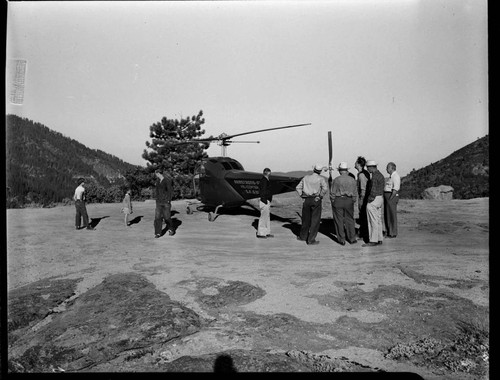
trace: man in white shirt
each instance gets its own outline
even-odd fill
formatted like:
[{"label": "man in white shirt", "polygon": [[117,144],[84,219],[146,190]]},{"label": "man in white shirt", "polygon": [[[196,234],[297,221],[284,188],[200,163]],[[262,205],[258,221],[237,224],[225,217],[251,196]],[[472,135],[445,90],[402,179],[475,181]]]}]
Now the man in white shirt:
[{"label": "man in white shirt", "polygon": [[87,228],[89,230],[94,230],[94,228],[89,224],[89,220],[85,204],[85,193],[84,182],[85,182],[84,178],[79,178],[78,182],[78,186],[75,190],[74,197],[76,211],[75,224],[76,230],[80,230],[81,220],[83,216],[83,228]]},{"label": "man in white shirt", "polygon": [[386,238],[394,238],[398,235],[397,220],[397,206],[399,199],[399,193],[401,181],[399,174],[396,171],[396,164],[390,161],[387,165],[386,170],[389,176],[386,180],[384,190],[384,217],[387,233]]},{"label": "man in white shirt", "polygon": [[322,199],[326,194],[328,190],[328,185],[325,177],[320,175],[323,169],[322,165],[318,164],[313,167],[313,173],[302,178],[296,188],[296,190],[300,197],[304,199],[302,210],[302,226],[297,240],[305,241],[309,245],[315,245],[320,243],[315,239],[319,230],[321,219],[322,203]]}]

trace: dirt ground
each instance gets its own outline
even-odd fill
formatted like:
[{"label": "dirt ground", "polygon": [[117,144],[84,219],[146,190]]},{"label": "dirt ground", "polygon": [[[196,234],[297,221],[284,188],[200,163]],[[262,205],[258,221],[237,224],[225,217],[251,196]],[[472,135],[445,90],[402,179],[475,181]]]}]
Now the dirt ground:
[{"label": "dirt ground", "polygon": [[271,210],[273,239],[257,239],[255,235],[258,213],[249,208],[228,210],[211,223],[203,210],[187,214],[185,201],[173,201],[176,234],[155,239],[153,228],[155,202],[134,202],[131,227],[124,226],[121,204],[93,204],[86,206],[96,230],[74,230],[74,205],[45,209],[7,209],[9,372],[96,372],[229,371],[412,372],[426,379],[476,379],[489,377],[489,199],[436,201],[426,200],[401,200],[398,207],[399,236],[375,247],[362,247],[360,243],[342,246],[334,242],[330,203],[324,202],[318,246],[308,246],[296,239],[300,224],[301,201],[293,193],[275,197]]}]

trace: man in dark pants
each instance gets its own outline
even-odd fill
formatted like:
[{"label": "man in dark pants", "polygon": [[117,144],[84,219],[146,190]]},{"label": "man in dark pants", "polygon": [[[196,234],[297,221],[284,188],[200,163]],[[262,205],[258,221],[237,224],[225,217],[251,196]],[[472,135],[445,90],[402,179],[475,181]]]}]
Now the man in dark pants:
[{"label": "man in dark pants", "polygon": [[383,225],[382,223],[384,202],[383,197],[385,182],[383,175],[378,171],[376,162],[372,160],[366,162],[367,169],[371,175],[368,187],[369,187],[369,192],[367,196],[367,209],[368,231],[368,242],[361,246],[375,246],[383,243]]},{"label": "man in dark pants", "polygon": [[340,175],[334,179],[330,191],[330,196],[333,212],[333,217],[338,243],[345,246],[346,236],[347,234],[347,240],[351,245],[357,242],[355,229],[354,214],[354,204],[357,203],[357,184],[355,179],[350,174],[348,170],[349,169],[346,162],[340,162],[338,169]]},{"label": "man in dark pants", "polygon": [[156,182],[156,204],[154,224],[155,238],[159,238],[161,235],[163,220],[164,219],[168,229],[168,232],[170,236],[174,235],[173,223],[171,219],[171,203],[173,191],[173,185],[172,180],[169,176],[165,176],[158,168],[155,172],[156,177],[158,178]]},{"label": "man in dark pants", "polygon": [[327,192],[328,188],[326,178],[320,175],[323,169],[321,165],[318,164],[314,166],[314,172],[313,173],[302,178],[296,188],[296,190],[300,197],[304,199],[302,210],[302,225],[299,236],[297,238],[298,240],[305,241],[309,245],[314,245],[319,244],[319,241],[315,240],[320,226],[322,206],[322,199]]},{"label": "man in dark pants", "polygon": [[386,167],[386,170],[389,176],[386,180],[384,191],[384,215],[387,232],[387,238],[396,238],[398,233],[397,216],[397,206],[399,199],[399,194],[401,180],[399,175],[396,171],[396,164],[393,162],[389,162]]},{"label": "man in dark pants", "polygon": [[76,213],[75,220],[75,224],[76,230],[80,230],[81,220],[83,217],[83,228],[87,228],[89,230],[94,230],[94,228],[90,225],[85,203],[86,198],[84,184],[85,181],[84,178],[79,178],[78,182],[78,186],[75,190],[74,196],[73,198],[75,202]]},{"label": "man in dark pants", "polygon": [[359,237],[368,242],[368,225],[366,208],[367,204],[367,194],[371,191],[368,187],[370,179],[370,174],[365,168],[366,163],[366,159],[359,155],[355,163],[355,167],[358,172],[357,180],[358,200],[358,205],[357,203],[358,210],[355,210],[355,220],[357,215],[358,217],[359,230],[358,233]]}]

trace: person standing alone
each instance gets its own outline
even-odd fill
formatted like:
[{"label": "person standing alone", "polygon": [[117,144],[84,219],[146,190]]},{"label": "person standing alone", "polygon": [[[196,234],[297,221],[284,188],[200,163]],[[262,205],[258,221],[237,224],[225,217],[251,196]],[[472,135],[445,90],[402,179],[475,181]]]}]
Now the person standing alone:
[{"label": "person standing alone", "polygon": [[374,246],[378,244],[382,244],[383,238],[382,213],[383,207],[383,195],[385,183],[385,180],[383,176],[377,168],[377,163],[371,160],[366,163],[367,170],[371,173],[371,178],[369,182],[369,192],[367,196],[367,208],[368,230],[368,235],[369,241],[362,246]]},{"label": "person standing alone", "polygon": [[323,169],[322,165],[316,164],[313,169],[313,173],[302,178],[298,185],[296,186],[296,190],[300,197],[304,199],[302,209],[302,216],[301,214],[302,224],[301,229],[297,240],[305,241],[309,245],[314,245],[319,244],[319,241],[315,240],[320,227],[322,206],[322,199],[328,190],[326,178],[320,175]]},{"label": "person standing alone", "polygon": [[161,236],[163,220],[165,221],[170,236],[174,235],[173,223],[171,217],[171,203],[173,192],[173,182],[171,177],[165,175],[161,170],[158,169],[154,172],[157,178],[156,185],[156,203],[154,224],[155,238],[159,238]]},{"label": "person standing alone", "polygon": [[126,193],[123,200],[123,204],[122,211],[125,215],[124,220],[126,226],[130,226],[129,220],[128,219],[129,215],[133,213],[132,205],[131,200],[131,189],[127,189]]},{"label": "person standing alone", "polygon": [[260,198],[259,202],[260,216],[258,226],[257,234],[257,238],[271,238],[275,236],[270,233],[270,210],[272,198],[272,195],[270,187],[270,182],[269,178],[271,171],[268,167],[263,170],[263,176],[260,181],[259,186],[259,192]]},{"label": "person standing alone", "polygon": [[399,193],[401,180],[399,175],[396,171],[396,164],[390,161],[387,165],[386,170],[389,175],[385,182],[384,195],[384,216],[387,234],[387,238],[394,238],[398,235],[397,216],[397,205],[399,201]]},{"label": "person standing alone", "polygon": [[90,225],[85,203],[86,199],[84,184],[85,181],[84,178],[78,178],[78,186],[75,190],[74,196],[73,198],[75,202],[76,213],[75,220],[75,224],[76,230],[80,230],[81,221],[83,217],[83,228],[87,228],[89,230],[94,230],[94,228]]}]

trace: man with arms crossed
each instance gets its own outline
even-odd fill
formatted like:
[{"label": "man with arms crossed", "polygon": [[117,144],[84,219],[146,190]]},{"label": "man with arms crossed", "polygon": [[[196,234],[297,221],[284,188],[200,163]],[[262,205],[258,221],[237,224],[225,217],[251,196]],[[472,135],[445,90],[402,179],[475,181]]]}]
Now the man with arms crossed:
[{"label": "man with arms crossed", "polygon": [[401,180],[399,175],[396,171],[396,164],[390,161],[387,165],[386,170],[389,175],[385,182],[384,195],[384,216],[387,233],[386,238],[394,238],[398,235],[397,216],[397,206],[399,199],[399,193]]}]

